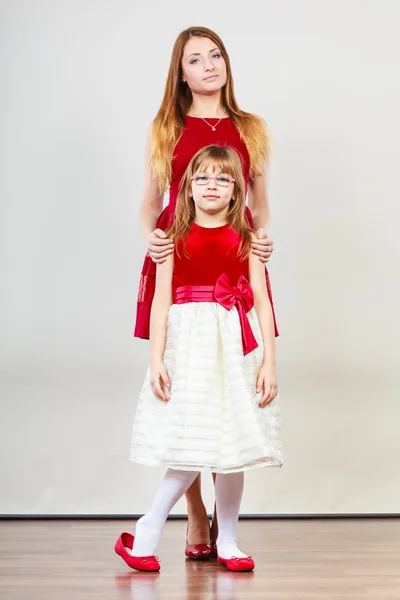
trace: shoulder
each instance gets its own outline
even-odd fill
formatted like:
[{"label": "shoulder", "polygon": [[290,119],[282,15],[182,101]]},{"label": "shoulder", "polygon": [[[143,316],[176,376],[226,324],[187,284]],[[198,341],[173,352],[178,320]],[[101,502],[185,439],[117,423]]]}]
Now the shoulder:
[{"label": "shoulder", "polygon": [[237,118],[236,122],[240,130],[247,133],[255,146],[264,146],[262,147],[269,146],[270,136],[269,128],[265,119],[256,113],[246,112],[242,111],[242,114]]},{"label": "shoulder", "polygon": [[261,116],[255,113],[243,111],[243,117],[251,122],[260,126],[261,127],[267,128],[267,123],[265,119]]},{"label": "shoulder", "polygon": [[256,127],[262,136],[266,136],[269,137],[269,128],[267,123],[265,119],[259,115],[253,114],[254,122]]},{"label": "shoulder", "polygon": [[266,121],[262,116],[255,113],[249,113],[254,119],[263,124],[266,125]]}]

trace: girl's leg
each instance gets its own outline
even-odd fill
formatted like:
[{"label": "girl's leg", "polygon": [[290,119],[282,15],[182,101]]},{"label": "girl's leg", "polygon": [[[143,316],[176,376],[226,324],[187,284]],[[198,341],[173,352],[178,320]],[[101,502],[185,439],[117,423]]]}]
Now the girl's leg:
[{"label": "girl's leg", "polygon": [[162,529],[170,511],[179,499],[186,491],[198,475],[198,471],[183,471],[172,469],[168,469],[149,511],[137,521],[134,544],[132,551],[132,556],[151,556],[155,554],[161,533]]},{"label": "girl's leg", "polygon": [[244,476],[243,472],[224,474],[216,474],[215,491],[218,520],[218,532],[217,545],[218,555],[222,558],[229,559],[233,557],[243,558],[247,556],[238,549],[236,538],[236,531],[241,500],[243,491]]},{"label": "girl's leg", "polygon": [[199,473],[198,475],[186,492],[187,507],[188,515],[188,525],[187,540],[189,544],[210,544],[210,527],[206,509],[201,496],[201,476]]}]

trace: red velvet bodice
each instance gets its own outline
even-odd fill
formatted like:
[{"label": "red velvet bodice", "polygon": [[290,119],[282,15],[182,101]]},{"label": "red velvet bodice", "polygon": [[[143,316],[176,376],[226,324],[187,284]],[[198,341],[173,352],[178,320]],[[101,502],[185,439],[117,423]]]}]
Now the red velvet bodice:
[{"label": "red velvet bodice", "polygon": [[[178,242],[174,255],[174,266],[173,289],[185,285],[214,285],[219,277],[225,272],[228,276],[234,286],[241,275],[249,279],[249,259],[238,260],[238,252],[240,245],[240,236],[227,224],[214,228],[206,228],[193,223],[186,240],[185,251],[183,249],[183,240]],[[180,256],[176,253],[179,249]]]}]

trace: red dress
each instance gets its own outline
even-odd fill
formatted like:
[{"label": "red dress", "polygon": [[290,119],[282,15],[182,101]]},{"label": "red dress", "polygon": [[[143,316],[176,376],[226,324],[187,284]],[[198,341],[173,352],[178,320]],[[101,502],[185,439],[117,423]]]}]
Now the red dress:
[{"label": "red dress", "polygon": [[[245,181],[246,193],[249,179],[250,159],[247,149],[238,132],[229,118],[222,118],[215,131],[200,118],[187,116],[185,129],[174,150],[174,158],[172,162],[172,177],[169,195],[169,202],[160,215],[157,222],[157,227],[164,231],[172,224],[180,182],[191,159],[201,148],[213,144],[232,147],[238,152],[242,159],[243,173]],[[137,309],[134,336],[145,339],[149,339],[150,314],[155,288],[156,265],[147,253],[143,264],[137,301]],[[274,319],[275,335],[279,335],[277,327],[268,272],[266,268],[266,279],[269,297],[271,302]],[[254,226],[250,210],[246,206],[246,216],[251,227]],[[219,119],[206,119],[212,124],[216,124]]]},{"label": "red dress", "polygon": [[148,366],[140,393],[131,438],[130,459],[140,464],[193,471],[209,470],[216,473],[232,473],[263,467],[282,466],[284,461],[283,446],[280,433],[280,400],[278,396],[264,408],[258,406],[264,391],[256,392],[257,377],[264,360],[264,342],[251,287],[249,283],[249,259],[239,260],[240,236],[227,224],[214,228],[205,228],[193,222],[188,235],[184,254],[181,240],[175,248],[172,290],[174,300],[169,309],[166,321],[166,340],[162,359],[169,377],[170,385],[168,402],[161,402],[153,393]]}]

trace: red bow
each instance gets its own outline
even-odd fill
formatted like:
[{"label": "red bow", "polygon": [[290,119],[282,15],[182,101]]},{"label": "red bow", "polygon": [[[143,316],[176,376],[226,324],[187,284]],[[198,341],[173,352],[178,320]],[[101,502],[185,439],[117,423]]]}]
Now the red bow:
[{"label": "red bow", "polygon": [[225,273],[219,277],[216,283],[214,291],[215,300],[229,311],[234,305],[237,308],[241,325],[243,350],[244,356],[259,346],[253,333],[246,313],[254,306],[254,296],[250,285],[246,278],[241,274],[236,287],[231,285],[228,277]]}]

